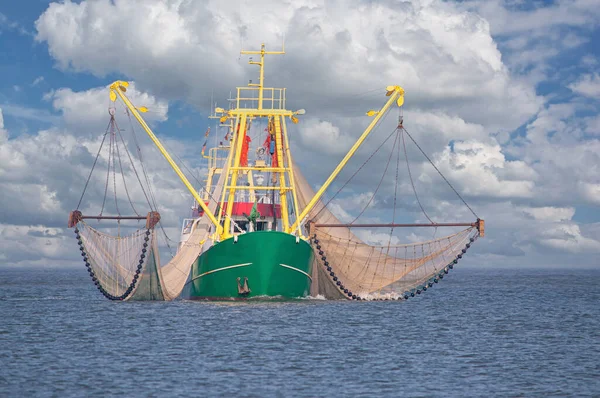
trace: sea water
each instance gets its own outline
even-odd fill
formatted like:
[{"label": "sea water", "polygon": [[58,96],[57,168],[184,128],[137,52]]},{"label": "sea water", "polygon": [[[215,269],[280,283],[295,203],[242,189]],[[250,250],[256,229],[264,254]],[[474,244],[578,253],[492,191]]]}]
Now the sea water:
[{"label": "sea water", "polygon": [[418,297],[404,302],[364,302],[309,300],[241,302],[110,302],[100,295],[84,271],[72,269],[0,269],[0,397],[168,396],[311,397],[354,396],[366,397],[493,396],[600,396],[600,275],[594,270],[464,269],[458,267],[442,281]]}]

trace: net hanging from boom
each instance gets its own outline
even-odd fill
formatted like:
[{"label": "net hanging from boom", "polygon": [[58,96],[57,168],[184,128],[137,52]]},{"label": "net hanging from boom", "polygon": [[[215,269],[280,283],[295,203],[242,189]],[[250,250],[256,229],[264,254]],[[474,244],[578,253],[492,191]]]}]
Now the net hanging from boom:
[{"label": "net hanging from boom", "polygon": [[[483,221],[478,219],[472,222],[460,223],[434,223],[426,212],[418,197],[407,160],[408,173],[416,200],[424,215],[432,223],[426,224],[396,224],[396,200],[401,147],[406,157],[406,146],[403,135],[408,135],[400,122],[398,128],[391,133],[375,151],[378,152],[390,138],[396,137],[383,174],[375,191],[365,207],[351,223],[342,223],[330,209],[329,204],[373,157],[374,153],[365,162],[327,203],[319,202],[310,213],[306,222],[314,252],[312,296],[319,294],[329,298],[372,299],[404,299],[421,293],[440,281],[464,255],[483,230]],[[364,212],[381,186],[387,170],[395,168],[396,184],[394,188],[394,206],[391,224],[360,224],[356,222]],[[408,227],[426,227],[463,226],[462,230],[456,231],[448,235],[420,242],[404,244],[395,243],[392,235],[395,228]],[[390,228],[386,244],[369,244],[358,237],[355,233],[356,229],[365,227],[376,228]],[[315,193],[297,167],[294,168],[298,198],[300,208],[304,208]],[[397,151],[397,157],[395,164],[391,162],[392,156]]]},{"label": "net hanging from boom", "polygon": [[[160,217],[148,175],[143,163],[141,153],[132,124],[131,128],[146,186],[142,181],[114,117],[114,108],[111,107],[109,124],[105,133],[76,210],[69,214],[69,227],[73,227],[83,260],[93,282],[104,296],[112,300],[172,300],[180,296],[189,275],[192,264],[201,252],[204,244],[211,244],[209,237],[213,231],[209,220],[199,219],[194,222],[191,235],[169,262],[161,268],[158,244],[158,235],[155,228],[160,223]],[[83,215],[79,208],[105,143],[108,143],[106,184],[100,214],[96,215]],[[123,153],[127,153],[127,158],[144,194],[150,211],[145,217],[140,216],[130,197],[121,157]],[[117,184],[117,174],[121,174],[126,196],[136,216],[122,216],[118,205]],[[89,224],[90,218],[98,221],[111,220],[116,221],[117,225],[106,233]],[[214,190],[210,195],[209,208],[214,212],[218,204],[214,198],[220,197],[223,181],[222,175]],[[117,215],[105,215],[106,207],[112,200],[107,200],[111,189],[114,194],[114,209]],[[143,228],[127,227],[124,222],[131,220],[146,221]],[[168,238],[161,226],[167,245]]]}]

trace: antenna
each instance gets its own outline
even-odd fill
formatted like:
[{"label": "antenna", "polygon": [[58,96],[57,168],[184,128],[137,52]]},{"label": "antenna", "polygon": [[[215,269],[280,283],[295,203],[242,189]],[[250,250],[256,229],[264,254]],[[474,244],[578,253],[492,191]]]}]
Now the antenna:
[{"label": "antenna", "polygon": [[261,47],[260,51],[252,51],[242,50],[239,54],[254,55],[260,55],[260,61],[253,61],[252,57],[249,60],[249,64],[258,65],[260,69],[259,82],[258,84],[250,82],[248,85],[251,87],[258,87],[258,109],[261,110],[263,109],[263,99],[264,77],[264,59],[265,55],[285,54],[284,47],[284,42],[282,42],[282,51],[266,51],[264,43],[261,43]]}]

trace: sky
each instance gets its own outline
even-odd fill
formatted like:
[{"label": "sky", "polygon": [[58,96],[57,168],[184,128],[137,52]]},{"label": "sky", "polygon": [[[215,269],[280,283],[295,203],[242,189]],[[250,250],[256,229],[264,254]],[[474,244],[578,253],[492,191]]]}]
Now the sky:
[{"label": "sky", "polygon": [[[486,224],[486,234],[469,253],[464,264],[479,267],[600,267],[600,45],[600,8],[597,0],[544,1],[496,0],[438,1],[300,0],[275,1],[109,0],[61,1],[26,0],[0,3],[0,152],[0,264],[4,266],[81,266],[73,233],[66,226],[67,216],[77,205],[108,122],[108,85],[117,79],[133,82],[128,92],[134,103],[148,107],[147,119],[160,138],[184,165],[190,180],[201,180],[207,165],[199,155],[213,100],[224,107],[232,89],[257,78],[257,72],[239,53],[241,49],[257,49],[263,41],[269,49],[278,50],[284,40],[286,55],[267,58],[266,86],[286,87],[289,109],[307,109],[298,125],[290,128],[292,152],[313,187],[320,185],[369,122],[365,112],[385,103],[385,86],[399,84],[405,89],[404,126]],[[384,155],[372,159],[369,172],[361,174],[332,204],[340,219],[350,219],[369,203],[369,219],[387,223],[393,210],[394,173],[387,174],[375,200],[369,201],[385,163]],[[189,214],[191,197],[137,126],[137,130],[167,234],[176,241],[182,218]],[[438,222],[473,219],[472,215],[413,147],[408,157],[417,192],[428,215]],[[330,196],[396,126],[397,111],[393,111],[329,192]],[[396,208],[401,220],[424,221],[403,169]],[[106,175],[94,173],[81,209],[97,213],[102,201]],[[143,192],[136,186],[134,174],[128,169],[126,177],[134,203],[143,208]],[[117,119],[124,132],[132,128],[122,107],[117,107]],[[410,233],[397,239],[411,241],[427,238]],[[376,242],[379,231],[365,231],[363,236]],[[106,167],[107,159],[102,155],[98,165]]]}]

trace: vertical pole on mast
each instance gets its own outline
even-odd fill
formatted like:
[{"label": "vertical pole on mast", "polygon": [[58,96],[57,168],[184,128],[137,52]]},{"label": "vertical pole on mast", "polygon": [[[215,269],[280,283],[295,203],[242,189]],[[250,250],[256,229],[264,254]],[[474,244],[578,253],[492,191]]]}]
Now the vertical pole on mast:
[{"label": "vertical pole on mast", "polygon": [[278,163],[278,167],[283,170],[279,173],[279,184],[281,189],[279,190],[280,196],[280,204],[282,224],[282,231],[288,231],[289,227],[289,218],[287,202],[287,191],[283,189],[286,185],[285,172],[285,162],[283,150],[283,141],[281,124],[281,120],[280,116],[273,116],[273,124],[275,131],[275,140]]},{"label": "vertical pole on mast", "polygon": [[258,109],[261,110],[263,109],[263,104],[264,74],[264,64],[265,46],[263,42],[261,45],[261,57],[260,66],[259,87],[259,96]]},{"label": "vertical pole on mast", "polygon": [[230,171],[231,177],[229,188],[229,193],[227,203],[226,216],[224,223],[222,235],[222,240],[227,238],[232,235],[230,231],[231,219],[230,217],[232,212],[235,199],[235,195],[237,184],[237,180],[239,172],[240,159],[244,140],[247,118],[246,114],[242,114],[238,123],[239,130],[235,132],[236,141],[235,150],[235,155],[233,163],[233,171]]},{"label": "vertical pole on mast", "polygon": [[[286,124],[285,121],[285,117],[281,116],[281,121],[283,129],[284,145],[285,143],[284,150],[286,155],[288,176],[292,193],[295,216],[298,217],[299,213],[299,210],[296,189],[295,184],[294,169],[292,161]],[[290,229],[289,233],[294,233],[295,231]],[[298,235],[302,235],[300,230]]]},{"label": "vertical pole on mast", "polygon": [[[260,51],[247,51],[243,50],[239,53],[248,55],[249,54],[253,54],[260,55],[260,62],[250,61],[249,60],[249,64],[258,65],[260,69],[259,76],[259,83],[257,84],[250,83],[249,86],[254,87],[258,87],[258,105],[257,109],[262,111],[263,107],[263,99],[264,77],[264,56],[267,54],[285,54],[284,48],[282,48],[282,51],[266,51],[264,42],[263,44],[262,42]],[[238,91],[238,98],[239,96],[239,89]],[[239,109],[239,102],[238,107]]]}]

